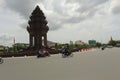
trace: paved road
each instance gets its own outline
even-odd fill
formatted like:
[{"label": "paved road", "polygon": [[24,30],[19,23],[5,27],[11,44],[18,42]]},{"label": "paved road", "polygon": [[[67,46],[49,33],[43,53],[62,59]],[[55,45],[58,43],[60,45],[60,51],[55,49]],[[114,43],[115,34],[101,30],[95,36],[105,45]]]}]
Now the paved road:
[{"label": "paved road", "polygon": [[120,80],[120,48],[110,48],[112,49],[107,49],[103,51],[101,50],[95,50],[84,52],[79,53],[81,52],[74,53],[74,57],[68,58],[61,58],[61,55],[52,55],[52,56],[47,58],[43,58],[37,59],[36,57],[32,57],[10,58],[5,58],[3,64],[0,64],[0,80]]}]

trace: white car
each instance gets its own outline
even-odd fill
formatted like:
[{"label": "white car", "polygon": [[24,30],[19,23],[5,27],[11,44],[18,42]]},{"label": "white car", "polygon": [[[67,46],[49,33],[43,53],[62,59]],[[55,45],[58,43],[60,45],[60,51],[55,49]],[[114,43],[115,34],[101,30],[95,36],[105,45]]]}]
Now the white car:
[{"label": "white car", "polygon": [[113,48],[113,46],[109,45],[108,44],[107,48]]}]

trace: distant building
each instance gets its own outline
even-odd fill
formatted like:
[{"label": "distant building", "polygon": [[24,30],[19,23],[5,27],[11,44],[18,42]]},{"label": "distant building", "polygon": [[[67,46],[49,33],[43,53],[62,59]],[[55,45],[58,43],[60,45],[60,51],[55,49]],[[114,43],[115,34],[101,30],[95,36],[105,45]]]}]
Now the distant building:
[{"label": "distant building", "polygon": [[8,47],[1,45],[0,46],[0,54],[3,53],[7,52],[8,51]]},{"label": "distant building", "polygon": [[110,38],[110,41],[113,41],[112,35]]},{"label": "distant building", "polygon": [[56,43],[51,41],[47,41],[48,48],[49,47],[55,47]]},{"label": "distant building", "polygon": [[5,46],[4,48],[4,46],[0,45],[0,53],[3,53],[4,51]]},{"label": "distant building", "polygon": [[95,45],[96,44],[96,40],[90,40],[87,42],[91,45]]},{"label": "distant building", "polygon": [[73,45],[73,41],[70,41],[70,45]]},{"label": "distant building", "polygon": [[80,45],[84,45],[85,43],[80,40],[78,40],[74,42],[76,43],[74,44]]},{"label": "distant building", "polygon": [[108,41],[109,44],[114,41],[111,35],[109,42]]},{"label": "distant building", "polygon": [[[29,44],[25,43],[15,43],[14,46],[20,46],[25,47],[29,47]],[[54,47],[56,43],[51,41],[47,41],[48,48],[49,47]],[[42,41],[42,44],[44,44],[44,41]]]},{"label": "distant building", "polygon": [[25,47],[25,48],[29,47],[29,44],[25,43],[16,43],[12,46],[18,46]]}]

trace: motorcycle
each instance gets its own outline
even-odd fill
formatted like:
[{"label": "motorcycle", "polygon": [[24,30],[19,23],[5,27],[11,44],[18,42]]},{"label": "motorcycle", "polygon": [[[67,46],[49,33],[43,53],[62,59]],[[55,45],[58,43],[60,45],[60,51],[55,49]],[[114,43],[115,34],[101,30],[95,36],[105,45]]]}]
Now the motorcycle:
[{"label": "motorcycle", "polygon": [[104,50],[106,48],[102,47],[101,50]]},{"label": "motorcycle", "polygon": [[0,59],[0,64],[2,64],[3,63],[3,59],[1,57]]},{"label": "motorcycle", "polygon": [[44,50],[40,50],[38,53],[37,58],[49,56],[48,57],[50,56],[49,52]]},{"label": "motorcycle", "polygon": [[67,50],[63,50],[62,53],[62,57],[64,58],[69,57],[73,57],[73,53],[71,51]]}]

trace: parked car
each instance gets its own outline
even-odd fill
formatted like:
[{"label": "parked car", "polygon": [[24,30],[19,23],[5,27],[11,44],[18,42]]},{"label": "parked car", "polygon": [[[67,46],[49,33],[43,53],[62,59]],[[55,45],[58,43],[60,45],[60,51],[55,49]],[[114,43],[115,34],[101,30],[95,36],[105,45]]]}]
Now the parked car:
[{"label": "parked car", "polygon": [[116,44],[116,47],[120,47],[120,44]]},{"label": "parked car", "polygon": [[113,48],[113,46],[109,45],[108,44],[107,48]]}]

